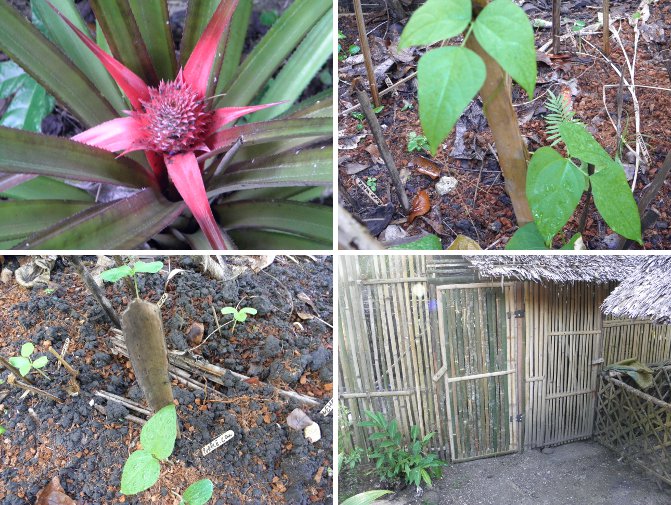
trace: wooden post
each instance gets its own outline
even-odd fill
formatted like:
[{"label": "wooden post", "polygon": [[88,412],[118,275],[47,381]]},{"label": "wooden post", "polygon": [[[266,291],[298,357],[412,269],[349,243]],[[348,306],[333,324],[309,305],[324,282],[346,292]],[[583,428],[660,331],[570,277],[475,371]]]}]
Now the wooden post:
[{"label": "wooden post", "polygon": [[354,6],[360,42],[361,47],[364,58],[364,61],[370,86],[371,93],[375,107],[380,107],[380,101],[372,63],[372,59],[368,42],[361,4],[361,0],[354,0]]},{"label": "wooden post", "polygon": [[609,40],[610,36],[609,23],[609,0],[603,0],[603,51],[606,56],[609,56],[610,52],[610,44]]},{"label": "wooden post", "polygon": [[167,352],[163,327],[159,310],[156,305],[136,298],[129,305],[122,317],[122,327],[126,345],[136,378],[147,400],[149,407],[155,412],[174,401],[169,378]]},{"label": "wooden post", "polygon": [[557,55],[560,51],[560,43],[561,21],[561,0],[553,0],[552,9],[552,30],[553,50],[553,54]]}]

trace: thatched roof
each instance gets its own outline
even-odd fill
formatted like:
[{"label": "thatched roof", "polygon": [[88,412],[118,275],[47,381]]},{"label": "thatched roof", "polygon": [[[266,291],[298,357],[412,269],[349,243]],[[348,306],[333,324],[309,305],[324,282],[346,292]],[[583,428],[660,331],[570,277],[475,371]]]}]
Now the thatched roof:
[{"label": "thatched roof", "polygon": [[645,257],[638,255],[560,255],[555,254],[551,255],[491,255],[465,256],[482,277],[491,278],[503,278],[515,280],[541,282],[545,281],[562,283],[584,281],[600,283],[623,280],[639,265]]},{"label": "thatched roof", "polygon": [[607,297],[602,306],[602,311],[607,314],[619,317],[624,317],[646,319],[651,319],[657,322],[671,324],[671,256],[659,256],[655,255],[644,258],[639,267],[629,274],[611,294]]}]

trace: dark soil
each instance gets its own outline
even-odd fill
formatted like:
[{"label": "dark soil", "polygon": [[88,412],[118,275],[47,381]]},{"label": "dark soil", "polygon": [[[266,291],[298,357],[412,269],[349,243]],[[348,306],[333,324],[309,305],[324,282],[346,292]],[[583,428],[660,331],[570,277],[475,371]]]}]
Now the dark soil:
[{"label": "dark soil", "polygon": [[[319,412],[330,398],[332,389],[332,329],[317,319],[302,319],[296,314],[317,312],[324,321],[332,321],[332,262],[330,258],[298,258],[299,264],[280,256],[267,269],[255,274],[248,270],[232,282],[216,281],[196,270],[192,257],[171,258],[171,266],[186,269],[167,284],[168,299],[161,309],[169,350],[186,350],[195,346],[187,332],[192,323],[203,323],[207,342],[189,353],[230,370],[252,376],[247,382],[226,374],[223,387],[209,382],[207,394],[190,390],[176,381],[172,382],[182,434],[168,463],[163,465],[160,481],[147,492],[129,498],[118,493],[123,462],[139,443],[140,426],[122,418],[130,413],[125,407],[94,395],[98,389],[144,403],[128,360],[110,351],[111,324],[68,264],[58,259],[49,289],[27,290],[13,283],[0,285],[0,356],[17,356],[23,342],[34,342],[37,354],[51,357],[46,370],[52,381],[32,373],[34,385],[63,399],[62,405],[32,394],[22,398],[23,390],[4,384],[0,386],[0,422],[7,430],[0,445],[0,504],[11,505],[34,503],[36,493],[57,475],[67,494],[80,504],[145,503],[179,503],[173,492],[182,492],[191,482],[209,477],[216,485],[212,504],[332,503],[332,415],[321,416]],[[322,439],[311,445],[301,432],[286,427],[287,414],[300,407],[321,427]],[[76,397],[65,393],[68,375],[46,351],[49,346],[60,351],[66,338],[72,339],[66,358],[79,373],[80,391]],[[242,300],[241,306],[255,307],[259,312],[231,331],[230,323],[218,334],[212,308],[217,311],[220,325],[227,319],[218,312],[223,306],[235,306]],[[138,276],[141,298],[156,303],[163,294],[167,273]],[[122,283],[106,287],[106,292],[119,314],[132,296]],[[231,428],[236,437],[203,458],[200,448]],[[313,407],[278,395],[275,387],[316,397],[321,405]],[[297,296],[303,292],[314,302],[314,310]],[[94,404],[107,408],[105,416],[95,409]],[[8,378],[3,369],[0,378]]]},{"label": "dark soil", "polygon": [[[350,198],[344,202],[347,209],[369,225],[384,223],[372,232],[376,235],[390,223],[401,227],[400,235],[414,236],[425,232],[439,234],[445,248],[459,235],[467,235],[484,248],[503,248],[517,228],[512,208],[493,149],[493,140],[479,98],[473,102],[434,158],[428,162],[406,149],[410,132],[422,133],[418,117],[417,80],[411,79],[381,99],[384,109],[378,116],[397,167],[405,181],[405,191],[410,200],[424,188],[432,201],[429,213],[408,224],[385,167],[365,150],[375,143],[364,120],[364,131],[357,130],[360,121],[343,111],[358,103],[349,84],[356,76],[367,82],[363,64],[358,64],[357,55],[339,63],[339,145],[356,144],[354,148],[339,150],[339,179]],[[531,151],[550,144],[545,133],[545,101],[549,90],[557,94],[567,87],[567,82],[575,83],[572,104],[578,118],[584,122],[608,152],[613,156],[617,140],[602,99],[603,84],[619,84],[619,77],[587,42],[579,48],[566,39],[561,46],[567,58],[552,60],[549,65],[539,60],[538,84],[533,102],[515,84],[513,99],[526,143]],[[650,165],[642,164],[634,196],[639,199],[671,150],[671,92],[657,89],[637,88],[641,111],[641,130],[650,155]],[[636,67],[636,85],[671,88],[671,76],[666,67],[669,57],[667,48],[671,25],[671,7],[665,1],[650,5],[651,16],[646,25],[661,29],[665,43],[640,39]],[[393,60],[387,71],[379,73],[377,81],[380,91],[386,89],[385,74],[393,84],[414,72],[422,51],[416,50],[410,62],[400,61],[389,48],[396,45],[404,25],[390,22],[385,10],[365,14],[375,66],[385,67],[384,61]],[[667,181],[651,205],[658,219],[644,234],[645,249],[670,249],[671,245],[669,186]],[[614,236],[591,204],[583,237],[588,249],[612,248]],[[563,33],[577,20],[594,23],[599,10],[592,2],[574,1],[562,2]],[[437,181],[419,173],[417,167],[436,163],[441,175],[455,177],[459,183],[455,192],[442,196],[434,189]],[[341,43],[344,48],[359,42],[354,16],[346,14],[339,17],[339,29],[346,37]],[[551,0],[525,2],[523,7],[532,19],[551,20]],[[376,178],[376,193],[384,204],[392,203],[389,211],[375,203],[354,183],[357,176],[365,183],[370,178]],[[628,138],[633,147],[633,104],[625,91],[623,121],[629,123]],[[633,28],[623,19],[620,34],[630,59],[633,51]],[[613,15],[633,13],[641,2],[633,0],[612,5]],[[584,199],[560,238],[570,237],[575,233],[585,200]],[[610,114],[616,116],[616,88],[607,88],[606,100]],[[611,38],[612,58],[617,65],[624,66],[624,58],[618,44]],[[537,48],[550,40],[550,29],[536,29]],[[588,41],[600,48],[601,34],[584,37]],[[357,166],[365,168],[356,174]],[[625,156],[624,163],[633,162]],[[366,134],[357,141],[359,133]]]},{"label": "dark soil", "polygon": [[[545,452],[530,450],[521,454],[484,459],[452,465],[444,469],[442,478],[434,480],[434,488],[425,488],[419,495],[413,485],[375,502],[380,505],[572,505],[631,505],[635,504],[666,505],[671,501],[671,487],[657,483],[626,463],[618,460],[618,455],[594,442],[580,442],[559,446]],[[351,472],[346,472],[339,478],[339,500],[368,489],[392,489],[378,483],[372,468],[363,467]]]}]

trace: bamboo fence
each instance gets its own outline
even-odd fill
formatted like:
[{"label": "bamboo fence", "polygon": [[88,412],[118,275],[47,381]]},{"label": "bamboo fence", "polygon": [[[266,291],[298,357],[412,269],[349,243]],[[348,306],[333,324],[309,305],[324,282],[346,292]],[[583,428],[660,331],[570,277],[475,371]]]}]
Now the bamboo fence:
[{"label": "bamboo fence", "polygon": [[482,282],[464,260],[454,257],[366,255],[340,257],[339,275],[339,361],[341,414],[340,451],[349,452],[355,447],[370,448],[370,430],[359,427],[367,409],[381,412],[389,419],[396,419],[402,432],[408,434],[411,426],[417,425],[423,435],[435,431],[432,450],[445,459],[461,461],[575,441],[593,437],[600,369],[606,364],[632,357],[648,363],[671,358],[671,327],[655,325],[648,321],[604,318],[599,308],[614,285],[577,282],[572,284],[520,282]]},{"label": "bamboo fence", "polygon": [[671,485],[671,364],[664,366],[654,367],[654,385],[645,392],[607,373],[601,374],[601,385],[598,397],[598,407],[595,428],[595,437],[598,442],[618,453],[620,457],[641,468],[646,472]]}]

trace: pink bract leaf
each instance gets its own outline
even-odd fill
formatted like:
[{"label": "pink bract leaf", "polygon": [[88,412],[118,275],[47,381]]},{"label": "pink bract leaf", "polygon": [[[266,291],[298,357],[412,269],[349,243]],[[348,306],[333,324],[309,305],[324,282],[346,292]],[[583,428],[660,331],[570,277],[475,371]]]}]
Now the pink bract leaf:
[{"label": "pink bract leaf", "polygon": [[103,123],[72,137],[73,140],[106,150],[112,152],[124,151],[124,153],[136,150],[142,149],[142,131],[141,126],[135,118],[128,117],[111,120]]},{"label": "pink bract leaf", "polygon": [[225,242],[220,229],[214,218],[208,199],[199,165],[193,152],[186,152],[174,155],[168,155],[164,157],[168,173],[177,190],[194,216],[211,245],[216,249],[227,249]]},{"label": "pink bract leaf", "polygon": [[195,47],[186,64],[184,70],[185,81],[189,84],[204,97],[206,92],[211,70],[219,42],[237,6],[238,0],[222,0]]},{"label": "pink bract leaf", "polygon": [[47,2],[50,6],[94,54],[98,58],[127,96],[132,106],[137,110],[141,110],[142,106],[140,100],[146,100],[150,97],[147,85],[141,78],[121,63],[104,51],[62,14],[47,0]]},{"label": "pink bract leaf", "polygon": [[228,107],[216,109],[214,112],[214,116],[212,120],[211,133],[215,133],[220,129],[230,123],[250,113],[286,102],[275,102],[277,103],[272,103],[253,106],[241,107]]}]

